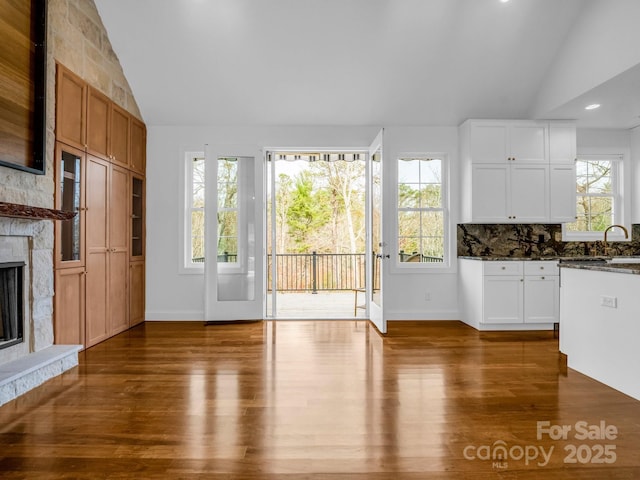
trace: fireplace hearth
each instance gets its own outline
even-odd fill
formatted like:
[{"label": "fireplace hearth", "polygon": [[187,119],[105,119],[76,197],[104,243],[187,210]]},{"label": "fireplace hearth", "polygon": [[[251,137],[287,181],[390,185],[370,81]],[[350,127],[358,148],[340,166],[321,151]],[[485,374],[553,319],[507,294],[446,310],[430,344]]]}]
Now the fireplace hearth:
[{"label": "fireplace hearth", "polygon": [[24,320],[24,308],[23,299],[24,279],[23,273],[25,262],[8,262],[6,263],[0,263],[0,349],[6,348],[19,343],[23,342]]}]

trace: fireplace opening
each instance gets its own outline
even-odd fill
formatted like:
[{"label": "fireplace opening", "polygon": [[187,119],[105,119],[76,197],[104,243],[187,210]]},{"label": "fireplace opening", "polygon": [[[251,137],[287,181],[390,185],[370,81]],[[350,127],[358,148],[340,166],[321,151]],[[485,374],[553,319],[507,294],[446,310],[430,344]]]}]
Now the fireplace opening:
[{"label": "fireplace opening", "polygon": [[11,262],[7,263],[0,263],[0,349],[6,348],[19,343],[23,342],[23,323],[24,319],[23,290],[23,271],[25,264],[24,262]]}]

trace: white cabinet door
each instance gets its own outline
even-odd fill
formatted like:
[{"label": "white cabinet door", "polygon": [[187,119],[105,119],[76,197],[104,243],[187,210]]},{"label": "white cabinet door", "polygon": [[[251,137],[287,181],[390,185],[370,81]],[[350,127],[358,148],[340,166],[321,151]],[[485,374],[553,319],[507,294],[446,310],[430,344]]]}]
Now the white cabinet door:
[{"label": "white cabinet door", "polygon": [[576,185],[575,162],[569,164],[550,165],[549,181],[550,193],[550,221],[559,223],[575,221],[577,213],[576,208]]},{"label": "white cabinet door", "polygon": [[489,164],[484,165],[474,165],[472,171],[472,203],[471,207],[472,215],[472,220],[478,222],[505,222],[509,213],[509,197],[510,193],[508,189],[509,183],[509,165]]},{"label": "white cabinet door", "polygon": [[511,164],[510,179],[511,205],[509,216],[510,221],[521,222],[543,222],[547,221],[549,213],[549,196],[548,165],[515,164]]},{"label": "white cabinet door", "polygon": [[555,323],[559,322],[559,276],[525,276],[524,281],[524,323]]},{"label": "white cabinet door", "polygon": [[484,276],[484,292],[483,323],[490,324],[504,324],[523,323],[523,276]]},{"label": "white cabinet door", "polygon": [[541,124],[526,122],[509,123],[509,146],[510,156],[515,162],[530,163],[548,163],[547,150],[547,139],[546,134],[547,128],[546,124]]},{"label": "white cabinet door", "polygon": [[492,163],[506,163],[509,156],[508,147],[508,128],[504,122],[493,123],[489,122],[477,122],[471,124],[469,138],[469,151],[473,164]]},{"label": "white cabinet door", "polygon": [[549,127],[549,145],[550,151],[549,160],[551,164],[558,164],[573,165],[575,161],[577,145],[576,140],[576,129],[575,125],[567,124],[557,124],[551,123]]}]

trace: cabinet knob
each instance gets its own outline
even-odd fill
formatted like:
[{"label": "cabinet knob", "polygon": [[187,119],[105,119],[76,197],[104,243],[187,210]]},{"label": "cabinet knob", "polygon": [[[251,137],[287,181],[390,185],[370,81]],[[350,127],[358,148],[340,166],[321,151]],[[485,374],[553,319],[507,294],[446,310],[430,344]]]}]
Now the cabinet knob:
[{"label": "cabinet knob", "polygon": [[545,277],[543,276],[540,278],[543,280],[545,280]]},{"label": "cabinet knob", "polygon": [[544,266],[540,266],[540,269],[543,270],[544,270]]},{"label": "cabinet knob", "polygon": [[507,268],[504,266],[502,266],[501,269],[504,270]]}]

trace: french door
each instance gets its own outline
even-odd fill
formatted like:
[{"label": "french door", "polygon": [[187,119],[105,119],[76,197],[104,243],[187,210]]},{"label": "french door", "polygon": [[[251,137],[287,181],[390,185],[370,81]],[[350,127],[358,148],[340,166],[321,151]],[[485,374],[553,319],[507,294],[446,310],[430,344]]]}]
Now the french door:
[{"label": "french door", "polygon": [[205,179],[206,187],[205,210],[205,321],[256,320],[263,318],[264,291],[263,161],[261,152],[255,147],[207,146],[205,153]]},{"label": "french door", "polygon": [[383,272],[385,261],[391,258],[384,240],[383,231],[383,132],[382,129],[369,147],[368,170],[368,209],[369,215],[367,242],[367,252],[370,252],[367,264],[367,306],[370,320],[382,334],[387,332],[387,324],[383,308]]}]

